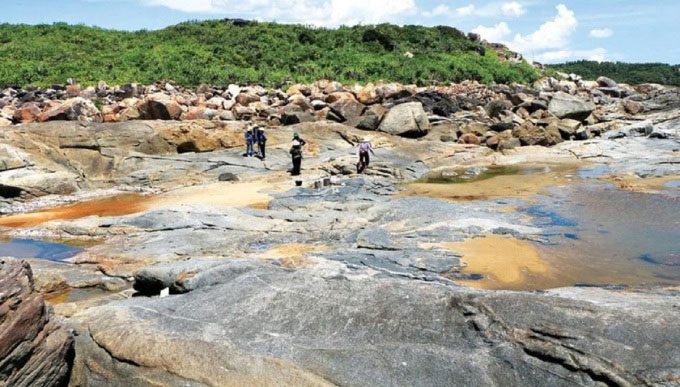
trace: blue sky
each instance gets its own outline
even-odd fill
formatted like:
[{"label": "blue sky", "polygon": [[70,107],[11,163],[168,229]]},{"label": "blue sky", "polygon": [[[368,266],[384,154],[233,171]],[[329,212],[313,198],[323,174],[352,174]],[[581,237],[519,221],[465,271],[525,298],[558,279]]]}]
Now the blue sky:
[{"label": "blue sky", "polygon": [[680,37],[680,24],[676,22],[680,14],[680,1],[674,0],[647,1],[642,0],[435,0],[2,0],[0,22],[37,24],[62,21],[118,29],[157,29],[191,19],[240,18],[329,26],[345,24],[390,22],[400,24],[451,25],[467,32],[474,31],[491,41],[502,42],[530,58],[547,63],[578,59],[617,60],[632,62],[653,62],[680,63],[680,46],[673,37]]}]

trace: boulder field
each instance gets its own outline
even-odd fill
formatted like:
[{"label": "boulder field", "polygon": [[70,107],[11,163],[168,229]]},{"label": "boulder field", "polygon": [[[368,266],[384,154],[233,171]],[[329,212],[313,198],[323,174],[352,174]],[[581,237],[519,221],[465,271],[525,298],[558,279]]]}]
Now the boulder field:
[{"label": "boulder field", "polygon": [[[633,189],[643,192],[670,191],[680,172],[680,111],[676,89],[650,85],[635,88],[574,80],[546,80],[532,89],[510,86],[453,85],[446,92],[387,84],[355,89],[329,83],[294,86],[278,97],[261,88],[206,88],[191,93],[171,85],[143,91],[139,86],[98,87],[92,96],[79,94],[76,98],[100,97],[103,111],[132,97],[146,102],[138,119],[70,119],[18,124],[14,113],[0,133],[0,230],[5,237],[78,242],[81,251],[65,262],[0,260],[0,354],[0,385],[212,385],[557,385],[676,385],[680,380],[679,287],[661,282],[640,286],[611,283],[517,291],[471,288],[480,275],[466,272],[464,255],[449,246],[474,238],[503,238],[538,246],[551,246],[554,227],[518,210],[548,190],[576,184],[606,185],[607,189]],[[243,130],[252,122],[268,124],[267,159],[244,158]],[[295,131],[307,141],[300,188],[288,177],[290,140]],[[187,120],[190,107],[179,99],[188,92],[219,113],[210,119]],[[356,144],[368,138],[377,152],[365,174],[356,175]],[[515,168],[526,165],[536,176],[518,174],[512,183],[491,174],[494,168]],[[269,113],[242,119],[228,115],[244,109],[272,109],[276,99],[284,102]],[[56,99],[60,91],[41,91],[23,99],[41,109],[39,98]],[[471,179],[465,187],[432,184],[433,177]],[[520,256],[517,278],[526,280]],[[670,254],[664,262],[671,269],[676,262]],[[3,110],[20,97],[17,91]]]}]

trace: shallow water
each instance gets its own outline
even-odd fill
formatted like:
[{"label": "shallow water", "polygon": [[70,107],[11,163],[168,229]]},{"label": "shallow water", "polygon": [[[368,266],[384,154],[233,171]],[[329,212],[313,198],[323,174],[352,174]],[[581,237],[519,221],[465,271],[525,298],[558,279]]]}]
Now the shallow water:
[{"label": "shallow water", "polygon": [[82,248],[65,244],[28,239],[15,239],[10,241],[0,242],[0,256],[7,256],[22,259],[32,258],[39,259],[43,259],[53,261],[63,261],[76,255],[82,251]]},{"label": "shallow water", "polygon": [[[598,184],[577,186],[540,198],[541,205],[528,207],[524,210],[534,217],[536,224],[544,227],[551,243],[541,248],[541,255],[556,269],[555,285],[598,285],[602,284],[621,285],[680,285],[680,200],[668,195],[631,192],[617,189],[608,185]],[[536,212],[537,207],[543,212]]]},{"label": "shallow water", "polygon": [[674,180],[667,182],[664,186],[667,188],[680,188],[680,180]]},{"label": "shallow water", "polygon": [[[594,165],[576,169],[568,169],[545,166],[514,167],[485,170],[469,170],[440,171],[416,185],[421,191],[412,193],[455,200],[465,193],[475,200],[495,199],[500,196],[519,197],[527,203],[518,210],[528,216],[533,224],[546,231],[538,237],[542,242],[523,242],[522,248],[502,246],[497,252],[493,245],[503,246],[507,241],[486,238],[469,240],[457,246],[459,251],[467,254],[468,263],[467,274],[481,274],[483,281],[465,281],[467,285],[492,289],[535,290],[568,286],[611,285],[637,286],[680,285],[680,198],[676,193],[680,180],[671,180],[660,193],[631,192],[599,180],[611,171],[606,165]],[[541,257],[546,266],[546,270],[533,270],[521,263],[535,256]],[[510,281],[498,272],[498,267],[521,272]]]},{"label": "shallow water", "polygon": [[408,196],[423,196],[454,201],[468,201],[489,200],[505,198],[529,198],[548,187],[566,184],[570,184],[574,179],[579,179],[576,175],[577,167],[568,165],[522,165],[518,166],[502,166],[485,168],[473,167],[462,169],[446,169],[433,172],[414,184],[409,184],[407,188],[401,195]]},{"label": "shallow water", "polygon": [[88,288],[78,289],[76,288],[67,290],[53,294],[51,294],[46,297],[46,301],[51,305],[57,305],[67,303],[85,301],[110,295],[112,294],[100,288]]}]

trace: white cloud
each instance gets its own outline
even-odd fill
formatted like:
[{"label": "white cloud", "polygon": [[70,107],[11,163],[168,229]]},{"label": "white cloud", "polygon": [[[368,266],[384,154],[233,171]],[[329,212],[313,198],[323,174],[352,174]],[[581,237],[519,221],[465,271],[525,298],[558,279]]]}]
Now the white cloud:
[{"label": "white cloud", "polygon": [[472,32],[480,35],[482,39],[486,40],[490,42],[498,42],[502,41],[506,37],[513,33],[506,22],[501,22],[492,27],[479,26],[472,30]]},{"label": "white cloud", "polygon": [[597,38],[607,38],[612,37],[614,33],[611,29],[607,28],[603,28],[599,29],[594,29],[590,31],[590,37]]},{"label": "white cloud", "polygon": [[475,5],[471,4],[466,6],[458,8],[455,10],[456,15],[461,17],[464,16],[468,16],[474,14],[474,13],[476,9]]},{"label": "white cloud", "polygon": [[511,1],[513,2],[508,2],[501,5],[501,11],[504,16],[511,17],[518,17],[526,13],[526,11],[523,5],[516,1]]},{"label": "white cloud", "polygon": [[599,62],[602,62],[607,60],[608,51],[602,47],[590,50],[560,50],[543,52],[533,57],[532,59],[540,62],[547,62],[545,63],[570,61],[582,59],[586,59]]},{"label": "white cloud", "polygon": [[465,6],[453,9],[446,5],[440,4],[431,11],[426,11],[421,14],[426,17],[430,18],[443,16],[451,18],[456,17],[463,17],[472,15],[475,13],[476,7],[472,4]]},{"label": "white cloud", "polygon": [[542,24],[537,31],[525,36],[518,34],[514,37],[513,41],[508,43],[511,49],[521,52],[529,52],[542,50],[563,49],[569,44],[569,38],[576,29],[578,25],[578,21],[573,11],[569,9],[563,4],[560,4],[556,7],[558,12],[554,19]]},{"label": "white cloud", "polygon": [[606,61],[608,56],[608,51],[603,48],[598,48],[586,50],[577,50],[570,48],[570,40],[578,25],[578,20],[574,12],[561,3],[557,8],[557,15],[552,19],[540,25],[536,31],[526,35],[516,34],[512,39],[508,39],[512,33],[510,26],[506,22],[501,22],[491,27],[479,26],[472,31],[477,33],[484,39],[491,42],[499,42],[505,44],[511,49],[521,53],[526,57],[535,61],[550,63],[581,59],[585,59],[597,61]]},{"label": "white cloud", "polygon": [[306,0],[139,0],[150,6],[161,6],[189,13],[211,13],[278,21],[283,22],[292,22],[328,26],[336,26],[346,24],[396,22],[418,11],[414,0],[326,0],[322,1]]}]

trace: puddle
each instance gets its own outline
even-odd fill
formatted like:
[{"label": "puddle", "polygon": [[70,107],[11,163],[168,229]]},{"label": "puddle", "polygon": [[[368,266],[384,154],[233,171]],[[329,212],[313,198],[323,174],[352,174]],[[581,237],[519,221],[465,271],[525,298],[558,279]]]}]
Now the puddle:
[{"label": "puddle", "polygon": [[530,198],[548,187],[563,185],[572,182],[577,171],[576,166],[554,166],[516,165],[512,166],[482,168],[476,167],[461,169],[440,170],[409,186],[402,194],[406,196],[422,196],[457,201],[487,200],[505,198]]},{"label": "puddle", "polygon": [[462,282],[470,286],[489,289],[534,290],[574,286],[680,286],[680,198],[674,191],[680,186],[677,177],[635,179],[635,189],[621,189],[601,179],[609,173],[609,167],[597,165],[579,169],[507,169],[487,174],[470,172],[448,177],[428,177],[427,183],[418,183],[409,188],[409,193],[463,201],[466,195],[475,200],[503,197],[519,197],[529,204],[517,208],[536,226],[544,230],[543,243],[509,240],[496,236],[471,240],[446,246],[464,254],[463,261],[468,265],[463,273],[472,279],[476,274],[481,280]]},{"label": "puddle", "polygon": [[82,248],[65,244],[48,242],[38,240],[24,239],[15,239],[10,241],[0,242],[0,256],[7,256],[22,259],[34,258],[37,259],[43,259],[51,261],[63,261],[72,257],[83,251]]},{"label": "puddle", "polygon": [[578,176],[583,179],[595,179],[603,177],[611,172],[609,166],[602,164],[592,166],[580,168],[577,172]]},{"label": "puddle", "polygon": [[547,230],[557,235],[561,232],[572,234],[577,238],[555,237],[550,239],[557,243],[544,249],[543,254],[562,274],[566,283],[630,285],[680,284],[680,200],[665,195],[625,191],[602,185],[576,187],[560,193],[558,198],[543,198],[554,204],[542,204],[551,208],[557,215],[577,220],[577,224],[556,224]]},{"label": "puddle", "polygon": [[100,288],[73,288],[65,291],[47,295],[44,300],[51,305],[57,305],[74,302],[80,302],[111,295],[112,294]]},{"label": "puddle", "polygon": [[675,189],[680,189],[680,180],[673,180],[664,184],[665,189],[666,188]]}]

